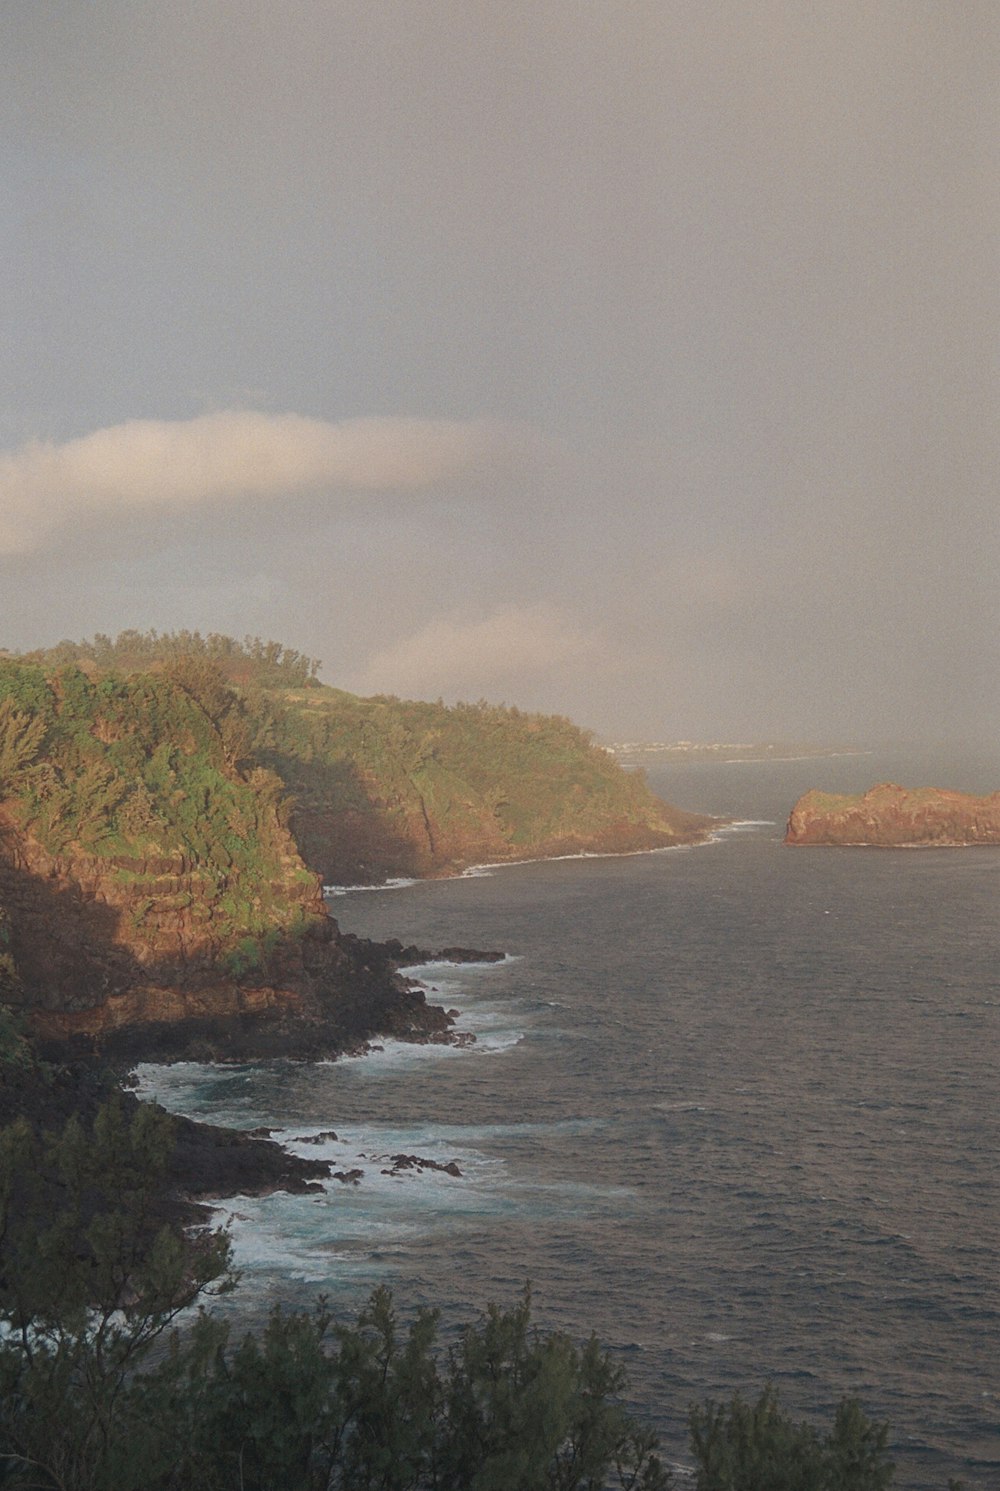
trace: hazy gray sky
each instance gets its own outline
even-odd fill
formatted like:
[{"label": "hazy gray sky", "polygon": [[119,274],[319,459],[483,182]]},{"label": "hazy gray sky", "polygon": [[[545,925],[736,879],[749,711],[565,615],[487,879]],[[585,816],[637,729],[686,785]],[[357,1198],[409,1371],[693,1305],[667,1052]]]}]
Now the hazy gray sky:
[{"label": "hazy gray sky", "polygon": [[262,633],[324,659],[324,680],[359,691],[501,700],[569,714],[610,737],[935,737],[999,732],[1000,524],[997,506],[1000,279],[1000,6],[996,0],[175,0],[6,0],[0,12],[3,386],[0,396],[0,644],[21,649],[128,627]]}]

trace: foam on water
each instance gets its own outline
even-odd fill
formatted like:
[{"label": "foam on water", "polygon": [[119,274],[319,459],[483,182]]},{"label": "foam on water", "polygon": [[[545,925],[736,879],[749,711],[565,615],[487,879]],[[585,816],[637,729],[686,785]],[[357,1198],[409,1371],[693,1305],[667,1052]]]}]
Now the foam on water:
[{"label": "foam on water", "polygon": [[418,883],[415,879],[407,877],[393,877],[380,884],[330,885],[323,885],[323,892],[324,896],[333,898],[361,892],[372,892],[405,889]]},{"label": "foam on water", "polygon": [[[440,959],[406,969],[408,976],[424,990],[430,1002],[462,1009],[455,1033],[474,1036],[473,1044],[418,1043],[390,1037],[373,1039],[368,1049],[329,1062],[311,1063],[316,1066],[343,1065],[356,1070],[371,1066],[373,1074],[452,1061],[465,1054],[480,1057],[496,1056],[520,1044],[530,1023],[530,1005],[520,998],[497,1004],[477,990],[478,981],[520,960],[510,954],[501,961],[474,963]],[[267,1120],[260,1118],[260,1069],[303,1064],[286,1061],[237,1065],[182,1062],[167,1064],[142,1063],[135,1068],[139,1095],[191,1118],[207,1118],[234,1128],[252,1128]],[[442,979],[441,970],[460,975]]]},{"label": "foam on water", "polygon": [[[344,1176],[361,1171],[358,1182],[328,1179],[324,1191],[302,1195],[234,1196],[216,1204],[213,1218],[230,1232],[236,1268],[262,1282],[284,1279],[336,1289],[391,1274],[413,1242],[446,1232],[453,1247],[457,1230],[470,1225],[475,1231],[502,1217],[538,1222],[553,1218],[610,1215],[629,1193],[625,1188],[559,1180],[540,1181],[516,1172],[504,1152],[511,1141],[594,1127],[590,1124],[503,1124],[470,1126],[428,1123],[417,1125],[339,1125],[333,1138],[326,1129],[310,1131],[294,1126],[272,1130],[272,1137],[294,1154],[326,1160]],[[403,1154],[441,1165],[455,1162],[459,1175],[432,1168],[404,1168],[393,1173],[393,1157]]]},{"label": "foam on water", "polygon": [[502,957],[477,960],[465,958],[459,960],[443,958],[429,960],[423,963],[403,965],[408,975],[412,971],[426,970],[430,972],[442,968],[457,970],[467,970],[479,973],[498,969],[522,961],[518,955],[506,953]]},{"label": "foam on water", "polygon": [[756,829],[773,827],[777,827],[777,822],[773,820],[757,819],[742,819],[727,823],[711,831],[707,842],[712,843],[720,842],[727,837],[751,833]]},{"label": "foam on water", "polygon": [[558,855],[491,862],[470,866],[461,871],[457,878],[478,878],[489,877],[499,870],[556,863],[613,859],[626,859],[649,855],[675,854],[699,846],[687,844],[673,844],[644,849],[617,851],[580,851]]},{"label": "foam on water", "polygon": [[138,1096],[145,1100],[157,1102],[170,1111],[186,1117],[206,1119],[237,1129],[256,1127],[261,1121],[258,1115],[259,1098],[254,1080],[256,1065],[239,1066],[190,1062],[178,1062],[171,1064],[141,1063],[135,1069]]}]

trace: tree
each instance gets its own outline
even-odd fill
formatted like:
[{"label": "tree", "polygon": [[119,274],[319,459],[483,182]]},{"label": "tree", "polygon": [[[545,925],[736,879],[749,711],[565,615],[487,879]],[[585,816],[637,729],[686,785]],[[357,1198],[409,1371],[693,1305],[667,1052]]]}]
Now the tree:
[{"label": "tree", "polygon": [[[338,1323],[322,1299],[313,1312],[274,1312],[264,1330],[232,1343],[230,1325],[202,1309],[179,1330],[179,1313],[232,1283],[227,1237],[217,1232],[193,1240],[159,1215],[173,1123],[163,1111],[116,1097],[100,1107],[91,1126],[73,1117],[59,1135],[39,1136],[24,1119],[0,1131],[0,1487],[7,1491],[459,1491],[669,1491],[673,1479],[656,1454],[656,1437],[621,1406],[625,1374],[593,1337],[582,1348],[560,1332],[544,1333],[532,1325],[530,1291],[508,1310],[493,1305],[445,1351],[437,1343],[438,1313],[420,1309],[404,1327],[388,1290],[377,1289],[355,1323]],[[827,1434],[786,1414],[770,1387],[754,1403],[741,1398],[691,1408],[690,1425],[696,1491],[889,1491],[893,1480],[886,1425],[867,1418],[855,1400],[844,1399]]]},{"label": "tree", "polygon": [[596,1491],[616,1486],[626,1491],[666,1491],[671,1482],[654,1453],[655,1440],[612,1399],[623,1386],[623,1375],[593,1340],[581,1352],[565,1336],[532,1330],[528,1296],[508,1311],[493,1306],[449,1354],[437,1349],[437,1312],[420,1310],[407,1328],[400,1326],[390,1292],[378,1288],[354,1324],[336,1324],[323,1303],[310,1315],[274,1313],[265,1331],[230,1348],[226,1328],[204,1315],[185,1342],[178,1338],[167,1361],[143,1381],[146,1420],[172,1424],[171,1491],[208,1491],[233,1485],[249,1491]]},{"label": "tree", "polygon": [[19,709],[11,696],[0,698],[0,797],[13,789],[37,757],[46,732],[46,722],[44,716]]},{"label": "tree", "polygon": [[689,1415],[691,1445],[696,1461],[696,1491],[802,1491],[887,1491],[893,1481],[893,1465],[886,1452],[888,1425],[867,1419],[856,1399],[846,1399],[838,1406],[832,1431],[824,1438],[809,1424],[795,1421],[781,1409],[777,1393],[769,1386],[753,1404],[736,1394],[729,1404],[706,1403],[692,1408]]},{"label": "tree", "polygon": [[130,1387],[136,1372],[179,1314],[206,1291],[230,1285],[228,1238],[219,1232],[193,1240],[157,1217],[172,1143],[172,1120],[147,1104],[127,1108],[117,1096],[100,1107],[89,1131],[74,1116],[59,1135],[38,1137],[24,1118],[0,1132],[0,1451],[1,1473],[11,1485],[57,1486],[63,1491],[122,1491],[145,1484],[141,1465],[128,1469],[145,1432],[134,1420]]},{"label": "tree", "polygon": [[543,1334],[531,1328],[529,1292],[508,1312],[491,1305],[479,1326],[467,1330],[458,1349],[451,1355],[445,1388],[447,1431],[440,1444],[440,1485],[450,1491],[473,1486],[479,1491],[564,1491],[606,1486],[612,1473],[619,1487],[665,1491],[671,1479],[655,1454],[656,1436],[636,1423],[615,1400],[625,1387],[625,1375],[593,1338],[581,1349],[562,1333]]}]

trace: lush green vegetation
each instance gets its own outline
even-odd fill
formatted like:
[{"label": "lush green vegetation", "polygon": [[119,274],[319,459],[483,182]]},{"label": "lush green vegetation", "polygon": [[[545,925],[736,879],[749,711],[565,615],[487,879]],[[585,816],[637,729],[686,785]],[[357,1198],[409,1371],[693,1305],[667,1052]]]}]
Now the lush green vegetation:
[{"label": "lush green vegetation", "polygon": [[868,1419],[856,1399],[844,1399],[837,1408],[832,1428],[824,1435],[809,1423],[796,1421],[781,1409],[777,1394],[769,1388],[752,1404],[737,1394],[728,1404],[708,1403],[692,1408],[689,1417],[691,1445],[698,1469],[696,1480],[697,1491],[810,1491],[888,1491],[894,1482],[894,1468],[887,1451],[888,1425]]},{"label": "lush green vegetation", "polygon": [[170,1146],[170,1118],[145,1105],[128,1118],[119,1102],[101,1107],[89,1134],[74,1118],[58,1136],[38,1137],[23,1120],[0,1132],[0,1449],[0,1485],[80,1491],[151,1491],[157,1488],[353,1488],[577,1487],[602,1485],[613,1472],[621,1485],[654,1490],[667,1484],[653,1452],[655,1441],[612,1400],[624,1385],[619,1371],[593,1341],[581,1350],[563,1337],[532,1332],[527,1297],[508,1312],[492,1309],[445,1357],[436,1347],[437,1316],[420,1311],[406,1331],[399,1326],[389,1294],[377,1291],[355,1325],[337,1324],[322,1302],[312,1314],[275,1314],[263,1333],[233,1342],[227,1324],[202,1311],[181,1334],[171,1330],[179,1313],[203,1296],[232,1286],[227,1238],[219,1232],[193,1240],[168,1224],[157,1226],[156,1211]]},{"label": "lush green vegetation", "polygon": [[[618,849],[651,847],[691,832],[695,821],[658,801],[638,774],[626,772],[583,731],[566,719],[481,702],[450,707],[383,696],[365,699],[316,683],[317,662],[277,643],[185,632],[165,634],[130,632],[32,653],[5,668],[20,670],[22,702],[9,706],[17,716],[0,725],[0,783],[38,758],[48,677],[71,679],[72,709],[87,715],[86,689],[131,688],[145,691],[151,732],[165,747],[187,728],[169,709],[151,712],[165,680],[180,680],[213,721],[230,764],[252,761],[273,771],[291,796],[293,829],[304,859],[327,878],[377,879],[393,873],[434,873],[488,858],[512,858],[587,848]],[[102,802],[96,778],[80,782],[93,807],[87,832],[92,840],[105,820],[108,835],[138,826],[147,800],[141,793],[129,804],[116,801],[112,787]],[[223,823],[212,824],[196,852],[227,843]],[[188,818],[203,818],[201,798],[189,798]]]},{"label": "lush green vegetation", "polygon": [[516,709],[482,703],[454,707],[381,697],[362,699],[321,687],[313,691],[290,691],[256,702],[254,712],[261,721],[257,744],[263,758],[287,783],[300,806],[296,821],[307,823],[310,815],[337,814],[348,824],[363,825],[366,816],[380,819],[386,849],[395,840],[408,846],[411,862],[386,865],[385,869],[432,868],[467,862],[475,855],[514,856],[551,848],[584,846],[615,827],[668,835],[675,824],[638,775],[626,773],[578,727],[560,717],[525,714]]},{"label": "lush green vegetation", "polygon": [[[10,819],[54,858],[89,858],[107,863],[109,874],[132,894],[133,918],[143,919],[142,883],[149,881],[149,911],[185,913],[193,924],[211,922],[216,943],[265,938],[302,914],[288,895],[289,874],[310,885],[305,867],[290,867],[285,792],[279,779],[248,756],[252,728],[245,706],[209,661],[181,657],[159,673],[125,675],[111,672],[92,678],[73,663],[50,675],[38,664],[8,659],[0,661],[0,798]],[[175,878],[169,891],[156,883],[165,874]],[[3,977],[3,929],[0,925],[0,981]]]},{"label": "lush green vegetation", "polygon": [[[59,1134],[40,1136],[23,1120],[0,1131],[0,1486],[58,1491],[538,1491],[663,1491],[674,1482],[657,1453],[656,1437],[623,1409],[624,1374],[593,1338],[580,1348],[564,1335],[534,1329],[528,1293],[510,1309],[491,1308],[443,1349],[436,1312],[421,1310],[402,1325],[389,1292],[377,1290],[355,1323],[338,1322],[321,1299],[312,1313],[274,1313],[264,1329],[236,1339],[225,1319],[191,1306],[233,1286],[227,1237],[219,1232],[190,1236],[158,1216],[172,1123],[161,1111],[140,1105],[130,1114],[115,1100],[100,1108],[88,1132],[73,1118]],[[826,1435],[784,1413],[772,1391],[754,1403],[704,1404],[689,1416],[696,1491],[886,1491],[894,1484],[885,1426],[869,1420],[854,1401],[844,1401]]]},{"label": "lush green vegetation", "polygon": [[35,1069],[34,1055],[22,1021],[14,1011],[0,1003],[0,1081],[7,1081],[13,1069],[31,1071]]},{"label": "lush green vegetation", "polygon": [[272,818],[265,810],[280,798],[280,783],[261,771],[252,782],[238,770],[247,742],[247,727],[236,697],[205,673],[183,663],[161,675],[102,675],[96,682],[71,663],[49,678],[39,666],[8,660],[0,663],[0,788],[19,821],[55,856],[72,844],[99,857],[183,854],[201,866],[223,872],[249,869],[267,844]]},{"label": "lush green vegetation", "polygon": [[152,671],[165,664],[183,658],[195,658],[215,663],[230,682],[241,685],[253,682],[262,687],[294,687],[307,685],[314,681],[320,665],[318,661],[276,642],[248,636],[241,642],[223,634],[184,630],[169,632],[126,630],[113,639],[103,633],[83,642],[62,641],[54,647],[24,654],[25,659],[37,663],[50,672],[69,663],[125,673]]}]

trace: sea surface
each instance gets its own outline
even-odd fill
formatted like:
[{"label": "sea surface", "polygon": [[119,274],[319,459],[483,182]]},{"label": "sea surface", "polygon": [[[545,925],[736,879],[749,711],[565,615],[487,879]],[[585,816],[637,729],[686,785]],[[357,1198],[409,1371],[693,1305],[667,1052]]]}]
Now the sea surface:
[{"label": "sea surface", "polygon": [[[176,1110],[247,1128],[268,1123],[297,1151],[365,1171],[358,1186],[331,1183],[324,1196],[240,1198],[224,1203],[245,1280],[230,1307],[249,1313],[274,1299],[307,1305],[320,1290],[350,1313],[377,1283],[391,1284],[403,1313],[419,1304],[441,1305],[445,1329],[475,1318],[488,1301],[513,1302],[530,1279],[537,1321],[582,1339],[593,1330],[627,1367],[632,1405],[661,1431],[668,1460],[685,1465],[687,1405],[775,1384],[789,1410],[827,1423],[840,1396],[857,1393],[869,1413],[890,1419],[900,1487],[943,1489],[950,1474],[979,1489],[1000,1486],[1000,1227],[998,1061],[1000,1050],[1000,849],[891,850],[787,848],[780,842],[790,805],[808,786],[857,791],[884,779],[986,792],[1000,787],[1000,756],[877,752],[809,761],[675,764],[649,771],[651,784],[672,802],[737,819],[707,846],[647,854],[534,863],[332,897],[331,908],[344,929],[434,947],[463,944],[507,952],[498,966],[429,966],[414,972],[478,1039],[468,1050],[398,1045],[340,1063],[143,1067],[142,1087]],[[397,1152],[458,1163],[461,1177],[430,1171],[383,1175]]]}]

